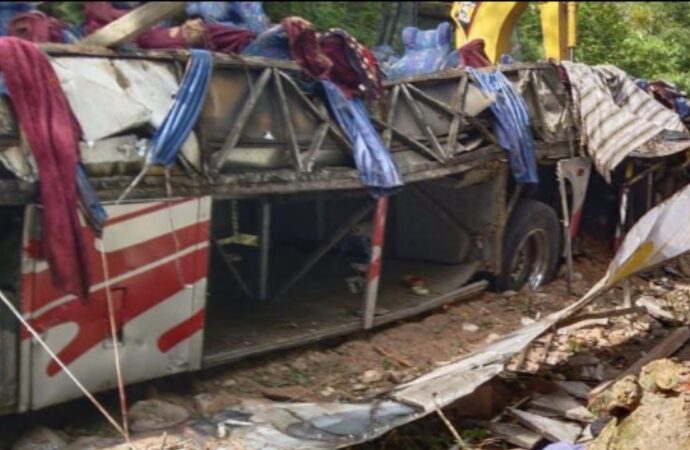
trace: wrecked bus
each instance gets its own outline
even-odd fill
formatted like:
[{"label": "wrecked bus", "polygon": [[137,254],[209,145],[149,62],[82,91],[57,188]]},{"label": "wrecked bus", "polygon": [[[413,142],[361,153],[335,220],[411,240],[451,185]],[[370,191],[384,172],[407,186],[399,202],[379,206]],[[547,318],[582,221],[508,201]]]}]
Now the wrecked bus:
[{"label": "wrecked bus", "polygon": [[[103,49],[43,45],[84,134],[79,151],[84,170],[109,216],[100,237],[81,219],[92,274],[88,298],[81,299],[55,288],[42,248],[52,236],[41,233],[44,206],[39,203],[37,170],[8,98],[3,96],[0,114],[0,196],[2,228],[1,289],[26,320],[88,390],[96,393],[116,386],[114,346],[118,349],[125,384],[216,366],[268,352],[316,342],[391,323],[475,295],[488,288],[519,291],[524,285],[535,289],[552,278],[568,244],[577,236],[591,169],[589,160],[579,154],[578,135],[557,66],[549,64],[513,64],[498,68],[524,99],[532,132],[538,183],[516,184],[505,150],[500,146],[491,109],[496,99],[477,85],[477,78],[460,68],[385,82],[382,97],[369,105],[368,114],[397,167],[403,185],[394,195],[374,198],[361,180],[346,131],[333,117],[319,93],[309,92],[301,82],[300,67],[293,62],[213,54],[213,68],[202,111],[170,172],[148,166],[145,152],[178,89],[191,53],[146,51],[115,52]],[[4,308],[0,314],[0,410],[5,413],[35,410],[80,396],[80,391],[45,351]],[[634,171],[629,186],[664,170],[665,161],[652,160]]]},{"label": "wrecked bus", "polygon": [[[555,170],[556,162],[573,154],[567,115],[561,114],[567,99],[553,66],[542,64],[506,66],[501,69],[523,94],[533,125],[540,183],[525,190],[512,180],[506,157],[491,130],[490,99],[462,69],[387,82],[381,103],[371,107],[371,118],[390,149],[405,186],[396,194],[376,201],[362,184],[353,162],[350,144],[318,96],[305,94],[296,81],[299,67],[293,63],[216,55],[205,105],[190,140],[182,147],[183,163],[175,166],[169,179],[170,197],[163,172],[150,171],[119,205],[117,200],[146,163],[141,150],[151,136],[151,117],[165,115],[189,54],[185,52],[84,53],[71,47],[46,48],[76,115],[88,114],[79,156],[109,217],[101,239],[82,223],[93,274],[89,299],[83,300],[56,290],[42,253],[41,208],[37,203],[36,172],[6,96],[2,104],[2,266],[2,289],[46,342],[89,390],[99,391],[116,386],[105,287],[112,295],[123,376],[128,383],[204,368],[386,324],[481,292],[488,284],[486,273],[498,289],[536,288],[553,277],[562,249]],[[34,410],[79,396],[79,391],[46,352],[3,310],[2,319],[0,401],[4,412]],[[574,186],[584,186],[590,169],[574,170]],[[373,255],[365,250],[373,233]]]}]

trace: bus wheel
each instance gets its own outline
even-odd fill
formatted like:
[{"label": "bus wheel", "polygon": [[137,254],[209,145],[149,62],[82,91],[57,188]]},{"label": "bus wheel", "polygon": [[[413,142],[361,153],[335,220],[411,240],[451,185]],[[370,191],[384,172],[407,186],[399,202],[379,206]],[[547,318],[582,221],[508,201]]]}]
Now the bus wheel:
[{"label": "bus wheel", "polygon": [[495,278],[495,288],[500,291],[509,290],[519,291],[526,285],[535,290],[553,278],[557,268],[560,252],[560,228],[558,218],[552,208],[538,201],[526,199],[522,199],[516,205],[507,225],[504,240],[501,273]]}]

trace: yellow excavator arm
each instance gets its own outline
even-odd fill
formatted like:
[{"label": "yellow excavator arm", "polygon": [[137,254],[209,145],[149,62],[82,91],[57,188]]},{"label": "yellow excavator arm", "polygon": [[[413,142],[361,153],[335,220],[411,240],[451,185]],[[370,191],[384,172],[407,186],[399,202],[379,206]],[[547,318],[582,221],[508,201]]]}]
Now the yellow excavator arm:
[{"label": "yellow excavator arm", "polygon": [[[467,2],[454,2],[451,11],[451,15],[456,27],[456,46],[459,47],[468,42],[475,39],[483,39],[485,43],[485,51],[494,64],[503,54],[509,53],[511,37],[519,18],[527,8],[528,2]],[[572,59],[572,54],[576,45],[576,2],[540,2],[540,11],[545,53],[546,58],[558,60]]]}]

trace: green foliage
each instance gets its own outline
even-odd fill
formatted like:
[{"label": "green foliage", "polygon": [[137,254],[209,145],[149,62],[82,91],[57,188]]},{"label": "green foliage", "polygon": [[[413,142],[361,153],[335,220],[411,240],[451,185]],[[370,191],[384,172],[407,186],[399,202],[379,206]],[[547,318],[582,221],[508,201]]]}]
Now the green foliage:
[{"label": "green foliage", "polygon": [[[578,45],[576,51],[577,59],[588,64],[614,64],[634,76],[649,79],[661,79],[677,84],[684,89],[690,89],[690,53],[685,49],[690,42],[690,4],[686,2],[578,2]],[[519,37],[523,61],[534,61],[543,59],[542,39],[538,7],[533,3],[521,19],[519,27]]]},{"label": "green foliage", "polygon": [[292,15],[303,17],[313,23],[319,31],[324,31],[335,27],[345,29],[358,39],[368,45],[374,45],[378,37],[383,8],[387,6],[385,2],[353,2],[349,1],[337,2],[316,1],[312,2],[284,1],[277,2],[265,2],[264,7],[272,22],[278,22],[282,18]]}]

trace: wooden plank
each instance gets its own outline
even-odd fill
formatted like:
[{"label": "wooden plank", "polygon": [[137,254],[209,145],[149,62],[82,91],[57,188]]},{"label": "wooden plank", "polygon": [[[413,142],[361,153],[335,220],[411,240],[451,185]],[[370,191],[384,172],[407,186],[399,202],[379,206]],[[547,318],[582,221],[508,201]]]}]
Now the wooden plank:
[{"label": "wooden plank", "polygon": [[578,381],[556,381],[556,384],[565,392],[571,395],[581,399],[586,400],[592,388],[584,382]]},{"label": "wooden plank", "polygon": [[518,424],[504,423],[488,423],[486,427],[493,435],[513,445],[515,445],[521,448],[531,450],[542,440],[542,436]]},{"label": "wooden plank", "polygon": [[[621,316],[633,314],[644,313],[645,309],[641,307],[632,307],[630,308],[619,308],[607,310],[586,314],[579,315],[562,321],[557,324],[559,331],[572,325],[579,324],[581,322],[597,323],[588,321],[596,321],[602,319],[608,319]],[[587,324],[582,326],[588,326]]]},{"label": "wooden plank", "polygon": [[131,11],[122,17],[114,21],[79,41],[79,44],[108,47],[115,46],[132,39],[164,20],[184,11],[186,2],[149,2]]},{"label": "wooden plank", "polygon": [[589,397],[590,400],[614,383],[628,375],[637,375],[642,368],[649,363],[658,359],[666,358],[672,355],[682,347],[690,338],[690,328],[686,327],[682,327],[677,329],[668,336],[659,344],[644,356],[638,360],[626,370],[619,374],[617,378],[603,383],[598,386],[590,392]]},{"label": "wooden plank", "polygon": [[517,420],[525,426],[535,431],[550,440],[557,442],[575,443],[582,432],[583,428],[575,424],[557,420],[528,412],[510,408],[509,413],[514,416]]},{"label": "wooden plank", "polygon": [[565,393],[560,392],[555,394],[545,395],[538,395],[534,397],[528,406],[537,410],[556,413],[562,417],[587,424],[592,422],[594,418],[592,414],[581,404],[569,395]]}]

